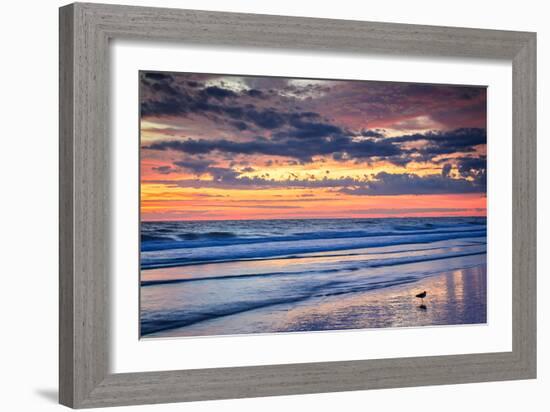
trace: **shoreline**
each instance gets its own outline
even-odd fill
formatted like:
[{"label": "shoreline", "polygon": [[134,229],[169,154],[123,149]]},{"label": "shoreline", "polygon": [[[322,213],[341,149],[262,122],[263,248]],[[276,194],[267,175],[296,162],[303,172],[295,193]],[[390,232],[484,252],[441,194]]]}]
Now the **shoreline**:
[{"label": "shoreline", "polygon": [[[186,326],[144,335],[143,339],[155,338],[192,337],[303,332],[310,331],[330,331],[402,327],[445,326],[467,324],[483,324],[487,322],[486,293],[486,266],[483,264],[467,268],[441,272],[410,283],[346,295],[331,296],[310,299],[299,304],[282,304],[207,320]],[[424,301],[424,308],[420,308],[421,300],[414,296],[424,290],[428,293]]]}]

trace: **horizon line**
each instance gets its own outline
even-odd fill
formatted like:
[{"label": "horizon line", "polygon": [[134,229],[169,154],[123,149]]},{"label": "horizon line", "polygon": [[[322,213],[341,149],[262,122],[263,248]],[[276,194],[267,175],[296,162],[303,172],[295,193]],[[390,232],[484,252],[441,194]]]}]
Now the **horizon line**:
[{"label": "horizon line", "polygon": [[401,216],[367,217],[346,217],[324,218],[269,218],[249,219],[245,218],[239,219],[182,219],[158,220],[140,220],[140,223],[178,222],[212,222],[235,221],[252,221],[297,220],[362,220],[385,219],[395,219],[418,218],[432,219],[445,218],[487,218],[487,214],[483,215],[455,215],[433,216]]}]

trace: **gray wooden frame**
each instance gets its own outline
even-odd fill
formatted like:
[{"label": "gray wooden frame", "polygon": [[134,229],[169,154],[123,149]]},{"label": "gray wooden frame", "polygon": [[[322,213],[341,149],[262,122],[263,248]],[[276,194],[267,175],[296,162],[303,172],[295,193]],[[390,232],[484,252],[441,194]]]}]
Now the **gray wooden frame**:
[{"label": "gray wooden frame", "polygon": [[[76,408],[296,394],[534,378],[536,373],[536,34],[532,33],[291,17],[76,3],[60,8],[60,309],[59,313],[60,403]],[[439,57],[468,57],[505,59],[513,63],[513,349],[509,352],[389,359],[115,374],[109,372],[108,278],[109,216],[108,212],[109,140],[108,130],[109,84],[109,40],[114,38],[172,41],[191,43],[356,53],[412,54]]]}]

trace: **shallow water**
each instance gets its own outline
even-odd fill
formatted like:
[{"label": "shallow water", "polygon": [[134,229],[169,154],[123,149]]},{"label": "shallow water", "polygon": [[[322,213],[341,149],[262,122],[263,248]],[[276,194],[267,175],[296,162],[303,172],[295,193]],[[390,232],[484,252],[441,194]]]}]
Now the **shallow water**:
[{"label": "shallow water", "polygon": [[[437,274],[414,283],[344,296],[317,298],[295,305],[279,305],[250,311],[230,316],[217,318],[180,328],[172,329],[147,335],[147,337],[163,337],[225,335],[259,333],[319,331],[395,327],[410,327],[473,324],[483,324],[487,322],[486,301],[486,274],[484,265]],[[421,301],[414,296],[425,289],[429,292],[421,307]]]}]

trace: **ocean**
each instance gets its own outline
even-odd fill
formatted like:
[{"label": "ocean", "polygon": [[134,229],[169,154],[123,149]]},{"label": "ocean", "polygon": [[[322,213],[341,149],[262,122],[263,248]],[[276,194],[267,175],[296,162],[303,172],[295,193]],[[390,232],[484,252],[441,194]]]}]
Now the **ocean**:
[{"label": "ocean", "polygon": [[[203,221],[147,222],[141,224],[140,330],[142,337],[169,336],[193,336],[353,329],[357,328],[482,323],[486,322],[486,218],[482,217],[335,219]],[[431,287],[420,311],[413,291],[426,284]]]}]

